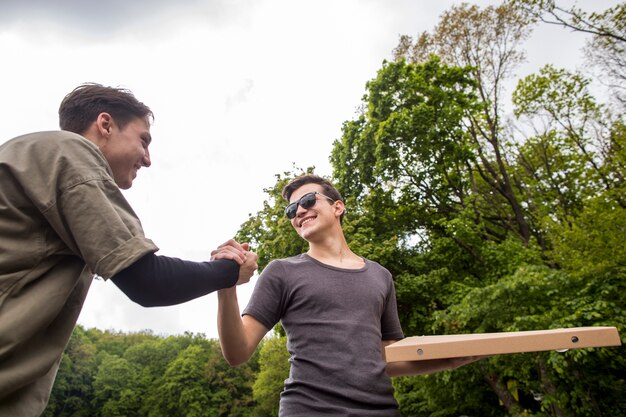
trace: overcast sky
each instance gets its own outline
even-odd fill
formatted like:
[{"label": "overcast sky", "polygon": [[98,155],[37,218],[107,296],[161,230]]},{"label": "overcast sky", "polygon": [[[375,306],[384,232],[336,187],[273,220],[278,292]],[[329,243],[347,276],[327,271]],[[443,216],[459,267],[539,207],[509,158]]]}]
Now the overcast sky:
[{"label": "overcast sky", "polygon": [[[160,248],[159,254],[194,260],[208,260],[211,250],[234,235],[249,215],[261,209],[264,198],[263,188],[275,185],[275,174],[299,167],[317,166],[317,174],[331,175],[328,159],[333,141],[341,136],[341,123],[354,118],[367,81],[374,78],[384,59],[389,60],[401,34],[415,35],[434,28],[442,12],[460,2],[445,0],[188,0],[114,1],[71,0],[1,0],[0,5],[0,115],[0,143],[26,132],[58,129],[57,109],[63,96],[84,81],[128,88],[154,111],[155,119],[152,129],[151,168],[141,170],[132,188],[124,193],[140,217],[146,233]],[[95,281],[78,322],[88,327],[129,331],[151,329],[158,334],[202,333],[217,338],[216,323],[217,299],[215,294],[175,307],[145,309],[132,303],[111,282]],[[543,25],[525,45],[529,62],[518,69],[518,76],[526,75],[549,63],[572,70],[581,68],[585,35]],[[239,289],[239,302],[244,307],[256,279]],[[599,11],[619,2],[605,0],[592,2]],[[486,0],[469,2],[482,6],[500,3]]]}]

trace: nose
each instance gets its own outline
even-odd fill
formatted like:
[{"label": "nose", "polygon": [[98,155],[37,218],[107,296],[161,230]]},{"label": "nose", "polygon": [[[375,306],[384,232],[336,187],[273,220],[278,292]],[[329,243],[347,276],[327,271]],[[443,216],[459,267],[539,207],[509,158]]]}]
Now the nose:
[{"label": "nose", "polygon": [[145,167],[150,167],[151,163],[150,154],[149,155],[149,150],[146,148],[144,152],[144,155],[142,159],[142,165]]},{"label": "nose", "polygon": [[296,217],[301,217],[303,214],[307,212],[307,209],[303,208],[299,203],[297,207]]}]

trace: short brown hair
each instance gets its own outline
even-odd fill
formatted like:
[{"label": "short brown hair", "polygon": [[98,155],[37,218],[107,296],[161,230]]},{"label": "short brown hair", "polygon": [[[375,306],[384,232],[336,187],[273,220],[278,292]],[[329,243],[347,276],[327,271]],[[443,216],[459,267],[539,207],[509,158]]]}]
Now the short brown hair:
[{"label": "short brown hair", "polygon": [[[311,183],[320,185],[324,191],[323,194],[335,201],[339,200],[343,202],[343,198],[337,189],[332,184],[329,180],[314,174],[308,174],[299,176],[291,180],[283,189],[281,194],[288,203],[294,191],[306,184],[310,184]],[[345,212],[340,215],[340,221],[342,223]]]},{"label": "short brown hair", "polygon": [[94,83],[86,83],[77,87],[62,100],[59,110],[59,123],[61,129],[80,134],[84,133],[102,112],[106,112],[110,114],[121,130],[126,124],[137,118],[153,120],[154,116],[149,107],[138,101],[130,90],[119,88],[109,87]]}]

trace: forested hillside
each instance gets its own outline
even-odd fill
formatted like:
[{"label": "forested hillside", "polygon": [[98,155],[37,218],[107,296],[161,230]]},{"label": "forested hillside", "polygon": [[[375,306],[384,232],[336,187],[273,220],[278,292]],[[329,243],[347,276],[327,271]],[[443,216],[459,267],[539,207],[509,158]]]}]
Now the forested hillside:
[{"label": "forested hillside", "polygon": [[252,386],[258,372],[258,355],[254,355],[248,364],[238,368],[230,368],[222,358],[219,343],[200,334],[187,334],[178,336],[160,337],[147,332],[126,334],[83,328],[79,325],[75,330],[64,355],[45,416],[155,416],[250,416],[253,410]]}]

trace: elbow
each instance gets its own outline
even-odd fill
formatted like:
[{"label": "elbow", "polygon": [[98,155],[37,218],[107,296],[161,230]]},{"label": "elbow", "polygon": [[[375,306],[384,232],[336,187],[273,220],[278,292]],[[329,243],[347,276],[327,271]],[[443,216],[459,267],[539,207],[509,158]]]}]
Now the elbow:
[{"label": "elbow", "polygon": [[161,307],[175,305],[182,303],[189,300],[188,298],[179,297],[175,296],[170,296],[156,292],[145,291],[143,292],[126,292],[126,294],[130,300],[139,305],[143,307]]},{"label": "elbow", "polygon": [[226,358],[227,363],[232,367],[237,367],[245,363],[246,362],[245,360],[227,359]]},{"label": "elbow", "polygon": [[136,303],[143,307],[156,307],[163,306],[160,304],[155,302],[137,301],[136,302]]},{"label": "elbow", "polygon": [[156,307],[163,306],[163,304],[158,302],[158,300],[154,299],[149,298],[151,297],[139,296],[134,295],[132,296],[127,294],[130,300],[137,304],[138,304],[143,307]]},{"label": "elbow", "polygon": [[232,367],[237,367],[247,362],[249,358],[244,356],[245,355],[231,355],[223,354],[224,358],[228,364]]},{"label": "elbow", "polygon": [[112,280],[119,289],[127,296],[129,300],[143,307],[155,307],[169,305],[172,303],[164,302],[164,297],[148,289],[141,288],[130,286],[123,280],[117,276],[112,278]]},{"label": "elbow", "polygon": [[237,367],[247,362],[251,356],[245,352],[241,351],[229,351],[222,346],[222,354],[226,362],[232,367]]}]

